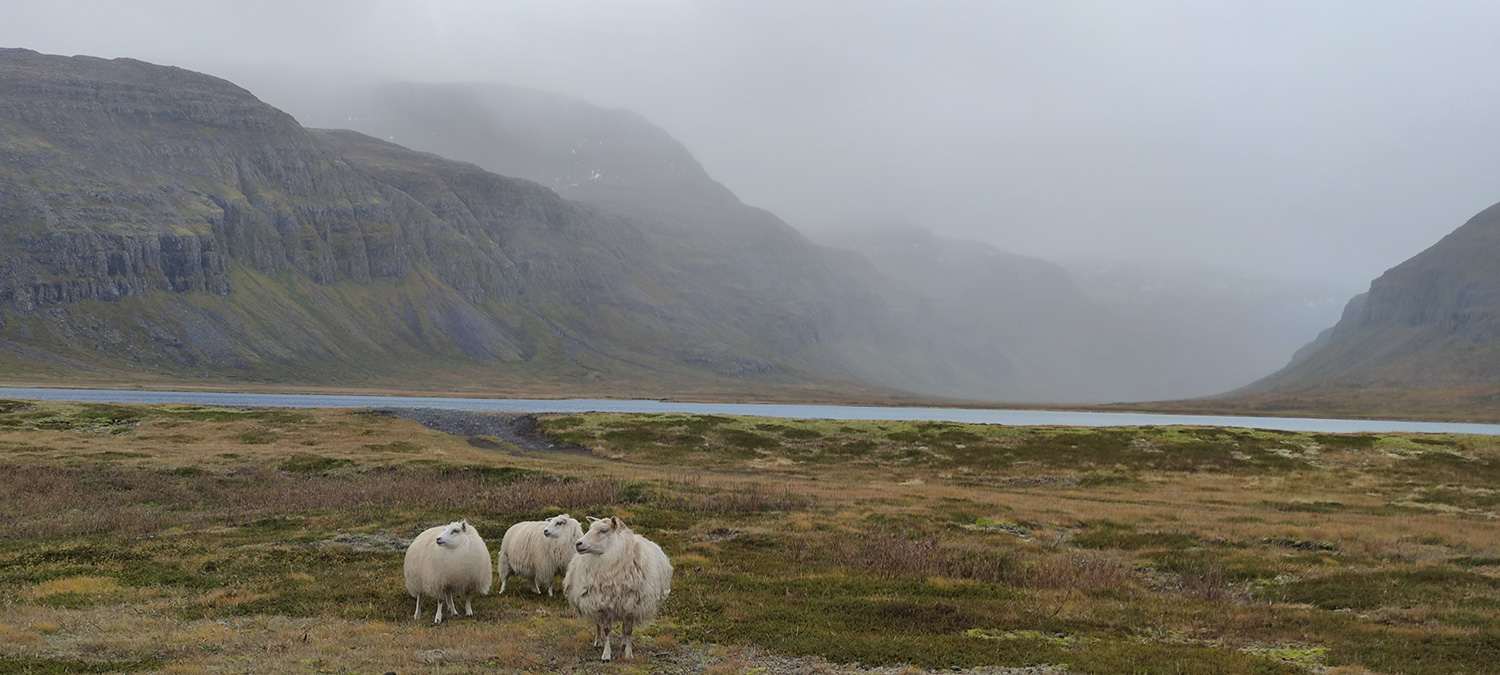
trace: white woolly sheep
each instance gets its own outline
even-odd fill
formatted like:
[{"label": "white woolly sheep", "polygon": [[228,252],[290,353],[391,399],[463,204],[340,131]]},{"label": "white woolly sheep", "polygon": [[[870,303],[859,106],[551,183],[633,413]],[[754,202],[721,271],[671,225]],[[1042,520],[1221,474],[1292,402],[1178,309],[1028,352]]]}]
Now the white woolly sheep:
[{"label": "white woolly sheep", "polygon": [[591,528],[575,543],[578,554],[569,565],[563,584],[564,593],[579,616],[595,624],[595,646],[603,646],[602,661],[611,661],[610,631],[613,623],[619,620],[624,643],[624,659],[634,658],[631,639],[634,625],[653,620],[660,604],[669,594],[673,569],[668,558],[657,544],[635,533],[616,517],[606,519],[590,518]]},{"label": "white woolly sheep", "polygon": [[405,559],[404,572],[406,589],[417,601],[414,619],[421,617],[421,600],[424,596],[437,599],[438,606],[433,623],[441,623],[443,615],[443,603],[447,604],[451,615],[457,614],[453,596],[460,595],[464,596],[466,616],[473,616],[470,600],[473,593],[488,594],[492,583],[492,573],[490,559],[485,543],[476,530],[465,521],[457,521],[445,526],[430,528],[416,537],[408,548]]},{"label": "white woolly sheep", "polygon": [[540,594],[540,585],[544,582],[549,596],[553,595],[555,575],[566,573],[569,564],[575,555],[575,544],[584,534],[578,521],[565,513],[546,520],[521,522],[510,527],[505,534],[499,551],[497,569],[501,581],[500,594],[504,593],[508,577],[514,572],[530,582],[533,592]]}]

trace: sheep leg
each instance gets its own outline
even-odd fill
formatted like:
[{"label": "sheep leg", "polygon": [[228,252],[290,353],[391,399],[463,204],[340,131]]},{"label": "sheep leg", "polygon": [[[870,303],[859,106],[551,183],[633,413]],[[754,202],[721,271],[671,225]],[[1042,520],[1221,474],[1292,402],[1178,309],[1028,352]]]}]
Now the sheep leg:
[{"label": "sheep leg", "polygon": [[622,634],[624,645],[624,653],[623,658],[629,660],[633,660],[633,648],[632,637],[633,621],[629,617],[622,619]]},{"label": "sheep leg", "polygon": [[594,640],[592,646],[596,648],[601,647],[604,633],[604,626],[596,622],[595,625],[595,631]]},{"label": "sheep leg", "polygon": [[473,612],[471,606],[471,594],[465,594],[464,598],[465,600],[465,615],[473,617]]},{"label": "sheep leg", "polygon": [[605,624],[602,629],[603,631],[603,646],[602,661],[609,662],[612,660],[611,644],[611,638],[610,633],[611,627],[609,624]]},{"label": "sheep leg", "polygon": [[416,608],[413,616],[414,620],[420,619],[421,613],[420,606],[421,602],[421,596],[419,593],[416,598]]},{"label": "sheep leg", "polygon": [[442,621],[443,601],[440,597],[437,603],[437,607],[436,612],[434,618],[434,623],[439,625]]},{"label": "sheep leg", "polygon": [[512,571],[509,562],[508,556],[503,551],[499,556],[498,572],[502,582],[498,594],[503,594],[506,586],[506,582]]},{"label": "sheep leg", "polygon": [[532,578],[532,589],[534,594],[539,594],[541,593],[539,585],[540,575],[538,575]]},{"label": "sheep leg", "polygon": [[446,595],[446,600],[450,615],[456,616],[458,612],[455,605],[453,592]]}]

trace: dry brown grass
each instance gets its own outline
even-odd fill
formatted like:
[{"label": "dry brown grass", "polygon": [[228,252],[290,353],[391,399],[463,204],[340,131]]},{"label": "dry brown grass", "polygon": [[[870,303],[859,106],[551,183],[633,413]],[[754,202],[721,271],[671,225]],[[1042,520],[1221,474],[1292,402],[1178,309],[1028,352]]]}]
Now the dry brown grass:
[{"label": "dry brown grass", "polygon": [[365,508],[398,509],[415,507],[517,514],[546,509],[583,509],[621,502],[622,482],[608,479],[564,480],[550,475],[528,475],[513,481],[499,481],[479,471],[453,470],[435,477],[430,471],[400,468],[383,468],[326,475],[299,475],[264,467],[251,467],[224,474],[124,468],[93,469],[51,466],[0,465],[0,489],[11,496],[0,508],[0,538],[43,539],[107,534],[132,537],[158,532],[172,526],[239,525],[270,516],[306,512],[349,511]]},{"label": "dry brown grass", "polygon": [[1094,591],[1108,589],[1122,590],[1137,585],[1130,570],[1117,556],[1105,552],[1083,551],[1064,551],[1023,557],[1008,549],[953,545],[934,538],[919,538],[887,533],[864,533],[841,538],[839,544],[826,553],[830,561],[844,567],[866,571],[888,578],[941,578],[1003,584],[1020,588]]},{"label": "dry brown grass", "polygon": [[[79,464],[102,461],[117,466],[168,468],[188,466],[214,471],[277,463],[298,453],[357,462],[369,466],[405,464],[415,458],[458,465],[495,463],[495,452],[470,446],[464,439],[431,431],[412,422],[347,410],[303,410],[271,411],[269,418],[257,416],[267,411],[226,409],[216,420],[202,418],[219,410],[193,406],[161,406],[140,420],[108,428],[0,428],[0,454],[11,464]],[[36,409],[62,420],[89,413],[90,406],[75,404],[44,404]],[[412,450],[408,452],[390,452],[391,444]],[[109,443],[97,442],[107,436]]]},{"label": "dry brown grass", "polygon": [[184,622],[170,617],[171,606],[160,601],[133,608],[106,608],[66,611],[31,606],[8,612],[7,620],[23,625],[0,633],[15,640],[4,651],[18,656],[39,655],[85,662],[128,661],[141,652],[159,654],[171,661],[162,672],[191,673],[238,671],[253,663],[253,672],[277,673],[336,672],[503,672],[530,671],[546,664],[536,655],[546,653],[565,653],[580,661],[591,652],[589,632],[581,622],[548,609],[535,617],[546,622],[522,620],[495,621],[459,620],[437,629],[417,621],[357,621],[255,616]]},{"label": "dry brown grass", "polygon": [[[1018,645],[1069,663],[1146,663],[1167,668],[1222,656],[1225,673],[1244,664],[1223,655],[1242,646],[1373,644],[1387,638],[1471,639],[1492,614],[1419,579],[1459,555],[1481,560],[1454,578],[1476,590],[1500,567],[1481,562],[1500,555],[1500,519],[1418,500],[1423,485],[1392,470],[1404,459],[1387,449],[1320,448],[1317,466],[1262,472],[1135,472],[1125,482],[1094,485],[1033,480],[1057,472],[1022,463],[979,482],[959,472],[873,464],[809,475],[611,461],[574,455],[530,456],[480,449],[408,422],[343,411],[306,411],[307,422],[206,421],[155,415],[121,432],[0,429],[0,490],[13,497],[0,504],[0,538],[82,554],[89,546],[147,556],[193,551],[181,564],[190,576],[244,557],[264,561],[200,589],[184,581],[110,582],[120,564],[101,572],[63,564],[52,578],[11,570],[11,603],[0,607],[0,656],[127,660],[159,652],[172,672],[203,672],[259,663],[265,672],[583,671],[589,662],[588,632],[556,604],[513,597],[485,599],[481,619],[432,629],[404,619],[393,555],[362,557],[332,543],[334,530],[397,535],[429,520],[473,511],[488,514],[487,529],[552,509],[617,511],[672,551],[681,576],[652,645],[676,658],[709,642],[739,643],[705,668],[754,669],[779,656],[741,646],[755,641],[794,653],[829,654],[827,640],[758,630],[769,622],[805,620],[807,630],[866,611],[872,637],[840,658],[890,659],[880,646],[893,635],[934,660],[956,645],[1024,664]],[[1410,598],[1356,614],[1321,608],[1347,589],[1310,587],[1283,599],[1280,589],[1348,574],[1390,573],[1391,584],[1411,578]],[[360,561],[370,567],[350,578],[384,589],[348,613],[314,590],[324,560]],[[930,616],[958,642],[927,645],[921,627],[882,623]],[[1363,664],[1384,672],[1411,671],[1393,656]],[[1131,661],[1162,653],[1198,649],[1176,661]],[[1119,546],[1078,543],[1118,531]],[[1497,449],[1482,445],[1454,447],[1476,457]],[[200,534],[218,543],[191,545]]]},{"label": "dry brown grass", "polygon": [[715,488],[705,488],[702,481],[695,480],[690,482],[678,481],[668,483],[663,487],[664,492],[672,496],[675,507],[698,514],[721,517],[779,512],[784,513],[804,510],[811,507],[816,501],[815,497],[805,492],[798,492],[786,486],[776,489],[763,482],[739,482],[727,487]]},{"label": "dry brown grass", "polygon": [[1135,585],[1136,581],[1129,567],[1118,556],[1105,552],[1079,551],[1064,551],[1055,554],[1045,555],[1015,565],[1003,575],[1006,582],[1018,587],[1041,589],[1093,591],[1110,589],[1115,590],[1127,589]]}]

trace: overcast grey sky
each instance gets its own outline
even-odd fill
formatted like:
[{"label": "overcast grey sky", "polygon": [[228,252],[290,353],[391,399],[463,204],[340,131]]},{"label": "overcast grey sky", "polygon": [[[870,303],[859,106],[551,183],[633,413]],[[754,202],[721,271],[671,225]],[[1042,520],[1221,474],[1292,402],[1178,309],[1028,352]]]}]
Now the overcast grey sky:
[{"label": "overcast grey sky", "polygon": [[498,81],[551,89],[643,113],[683,141],[713,174],[745,199],[809,230],[860,218],[902,216],[942,232],[984,239],[1009,250],[1052,258],[1114,256],[1180,259],[1359,286],[1427,246],[1500,197],[1500,3],[1273,1],[926,2],[777,2],[405,1],[365,2],[77,2],[6,2],[0,44],[56,53],[128,56],[212,72],[228,64],[291,66],[366,73],[419,81]]}]

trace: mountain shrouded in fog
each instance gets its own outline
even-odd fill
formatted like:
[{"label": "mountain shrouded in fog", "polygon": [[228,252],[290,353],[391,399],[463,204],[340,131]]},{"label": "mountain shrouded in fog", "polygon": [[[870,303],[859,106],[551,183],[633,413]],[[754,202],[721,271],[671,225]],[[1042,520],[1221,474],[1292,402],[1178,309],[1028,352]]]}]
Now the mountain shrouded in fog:
[{"label": "mountain shrouded in fog", "polygon": [[[874,263],[879,275],[849,268],[833,284],[872,289],[905,319],[897,332],[914,332],[921,349],[901,348],[912,367],[855,358],[839,366],[841,372],[927,393],[1013,400],[1134,400],[1206,395],[1240,386],[1276,368],[1337,313],[1333,306],[1310,312],[1311,321],[1290,321],[1283,307],[1260,311],[1260,305],[1198,285],[1196,306],[1175,296],[1153,302],[1149,311],[1106,293],[1098,303],[1054,264],[1006,253],[984,243],[955,241],[919,231],[919,225],[893,227],[873,223],[815,237],[820,243],[857,252]],[[640,222],[701,243],[694,257],[718,256],[710,273],[761,276],[785,258],[806,258],[816,265],[837,266],[844,264],[795,236],[770,245],[744,240],[744,235],[776,219],[740,204],[733,194],[707,175],[691,153],[665,131],[630,111],[601,108],[565,95],[506,85],[438,85],[361,81],[282,70],[248,70],[241,75],[257,91],[311,125],[341,125],[430,152],[474,162],[499,173],[524,177],[555,188],[562,195],[640,216]],[[1280,289],[1257,299],[1266,304],[1300,302],[1293,289]],[[957,369],[929,358],[935,353],[963,362]],[[964,287],[962,295],[931,293],[936,286]],[[983,264],[952,264],[951,255],[969,259],[981,255]],[[1253,340],[1270,336],[1269,346],[1257,346]]]},{"label": "mountain shrouded in fog", "polygon": [[[1167,386],[1158,363],[1126,358],[1127,345],[1101,338],[1110,319],[1052,265],[995,252],[973,269],[975,283],[954,295],[855,254],[816,245],[767,212],[744,205],[704,172],[681,145],[635,114],[592,107],[560,96],[510,88],[424,88],[411,112],[366,115],[396,126],[364,129],[441,150],[536,181],[519,180],[352,132],[309,130],[225,80],[137,61],[55,57],[9,49],[0,54],[0,122],[7,129],[0,189],[3,196],[5,357],[16,372],[119,371],[302,383],[391,383],[417,371],[428,386],[464,377],[465,386],[512,387],[534,380],[577,391],[590,384],[631,393],[857,386],[996,400],[1110,400],[1155,395]],[[402,85],[370,93],[399,111]]]}]

